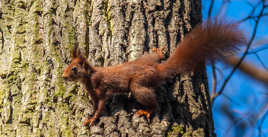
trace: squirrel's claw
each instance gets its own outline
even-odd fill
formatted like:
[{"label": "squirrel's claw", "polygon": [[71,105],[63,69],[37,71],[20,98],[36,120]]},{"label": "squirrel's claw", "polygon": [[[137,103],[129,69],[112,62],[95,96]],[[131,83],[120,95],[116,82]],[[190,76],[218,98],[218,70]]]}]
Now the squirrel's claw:
[{"label": "squirrel's claw", "polygon": [[150,120],[150,115],[151,115],[149,111],[143,110],[139,110],[135,113],[140,117],[144,115],[149,122]]},{"label": "squirrel's claw", "polygon": [[91,119],[87,119],[83,122],[83,126],[92,126],[94,124],[95,120],[94,118],[89,118]]}]

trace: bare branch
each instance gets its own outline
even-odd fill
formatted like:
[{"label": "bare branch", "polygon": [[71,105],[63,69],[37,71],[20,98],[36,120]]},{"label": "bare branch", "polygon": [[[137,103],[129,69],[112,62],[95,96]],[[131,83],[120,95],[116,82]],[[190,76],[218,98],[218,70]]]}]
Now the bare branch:
[{"label": "bare branch", "polygon": [[264,69],[268,70],[268,69],[262,60],[260,56],[256,53],[255,54],[258,60],[262,65]]},{"label": "bare branch", "polygon": [[248,54],[254,54],[265,50],[268,49],[268,45],[267,47],[260,48],[255,50],[253,48],[253,50],[248,52]]},{"label": "bare branch", "polygon": [[[264,135],[262,131],[262,128],[264,121],[268,115],[268,111],[267,109],[264,115],[263,115],[260,121],[260,123],[258,127],[258,129],[259,135],[257,136],[262,137],[262,133]],[[265,137],[266,137],[266,136],[265,135]]]},{"label": "bare branch", "polygon": [[[239,66],[237,66],[238,69],[249,76],[263,83],[268,86],[268,72],[264,70],[256,68],[255,66],[250,63],[249,63],[245,61],[244,61],[242,62],[241,62]],[[225,62],[233,66],[234,65],[235,65],[242,59],[239,59],[239,58],[235,56],[232,56],[227,58],[226,57]]]},{"label": "bare branch", "polygon": [[[259,4],[261,4],[261,1],[259,2],[255,5],[253,5],[249,2],[247,2],[250,7],[251,5],[252,9],[248,16],[244,18],[237,22],[237,23],[241,23],[250,19],[253,19],[253,16]],[[263,10],[265,8],[263,5]]]},{"label": "bare branch", "polygon": [[217,16],[222,18],[222,16],[223,18],[227,10],[228,5],[230,2],[230,0],[223,0],[223,1],[220,8],[218,9],[220,9]]},{"label": "bare branch", "polygon": [[210,7],[209,5],[208,18],[212,17],[211,16],[214,5],[215,0],[211,0]]},{"label": "bare branch", "polygon": [[216,95],[216,94],[217,80],[217,76],[215,68],[216,70],[215,65],[215,63],[212,63],[212,96],[211,94],[212,98]]},{"label": "bare branch", "polygon": [[241,106],[241,105],[242,104],[237,101],[233,99],[227,95],[223,93],[222,96],[224,97],[232,103],[236,105]]},{"label": "bare branch", "polygon": [[266,36],[261,36],[263,37],[259,38],[253,42],[253,43],[251,47],[258,48],[265,45],[268,45],[268,35],[264,35]]}]

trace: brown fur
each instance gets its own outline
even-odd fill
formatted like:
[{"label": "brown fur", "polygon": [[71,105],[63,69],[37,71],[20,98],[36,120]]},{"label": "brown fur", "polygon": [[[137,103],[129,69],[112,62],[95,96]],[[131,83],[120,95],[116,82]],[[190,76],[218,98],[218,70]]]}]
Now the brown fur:
[{"label": "brown fur", "polygon": [[137,111],[137,115],[145,115],[147,119],[151,117],[149,116],[156,111],[157,105],[156,96],[154,92],[167,78],[172,78],[176,74],[194,69],[206,61],[208,62],[217,60],[227,53],[229,54],[234,52],[237,48],[238,44],[242,44],[245,41],[243,33],[239,30],[236,25],[214,21],[216,22],[208,21],[197,26],[188,34],[186,36],[183,41],[179,43],[177,48],[170,58],[165,63],[160,63],[160,60],[164,58],[161,50],[155,49],[153,53],[147,54],[136,60],[109,67],[92,67],[81,54],[79,50],[74,50],[71,64],[64,71],[63,76],[65,79],[74,81],[77,80],[81,82],[85,85],[88,92],[89,92],[94,104],[95,112],[92,118],[87,120],[83,123],[84,125],[93,124],[95,120],[99,117],[109,96],[114,93],[126,93],[131,92],[137,101],[146,107],[148,109]]}]

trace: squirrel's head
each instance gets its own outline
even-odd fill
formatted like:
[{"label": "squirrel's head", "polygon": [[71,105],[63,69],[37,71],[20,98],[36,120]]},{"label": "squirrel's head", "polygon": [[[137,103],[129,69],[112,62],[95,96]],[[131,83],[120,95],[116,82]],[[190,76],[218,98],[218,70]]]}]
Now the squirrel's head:
[{"label": "squirrel's head", "polygon": [[62,76],[64,79],[72,81],[81,80],[83,78],[88,77],[94,72],[94,68],[88,63],[86,59],[81,53],[79,49],[74,49],[72,53],[72,60],[71,62],[65,69]]}]

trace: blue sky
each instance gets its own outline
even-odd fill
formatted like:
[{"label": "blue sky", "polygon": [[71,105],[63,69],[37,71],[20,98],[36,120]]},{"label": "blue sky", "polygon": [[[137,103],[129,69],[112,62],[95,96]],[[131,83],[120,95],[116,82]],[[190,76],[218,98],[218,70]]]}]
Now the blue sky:
[{"label": "blue sky", "polygon": [[[241,122],[249,123],[249,119],[253,117],[252,115],[258,112],[263,105],[263,103],[267,97],[267,95],[265,99],[265,93],[267,94],[268,89],[264,87],[264,85],[237,71],[228,83],[224,91],[224,96],[222,95],[218,98],[217,98],[213,107],[213,115],[215,126],[215,131],[218,137],[229,136],[235,136],[233,131],[237,128],[232,127],[233,123],[222,113],[221,108],[221,104],[226,104],[235,115],[237,117],[242,118]],[[225,18],[229,21],[238,21],[248,16],[251,11],[252,7],[247,2],[247,0],[232,0],[228,5],[224,7],[224,10],[220,10],[223,0],[215,0],[214,9],[213,7],[212,17],[216,15],[221,18]],[[265,37],[266,37],[268,42],[268,15],[262,19],[258,28],[256,37],[254,42],[257,42]],[[218,73],[218,87],[219,89],[226,77],[230,72],[231,68],[221,63],[218,63],[217,66],[222,71],[222,75]],[[254,24],[254,20],[248,20],[240,25],[240,27],[247,35],[249,38],[253,29]],[[253,137],[258,136],[258,131],[257,126],[260,122],[260,119],[258,122],[249,128],[244,136]],[[260,69],[264,69],[260,62],[258,61],[256,56],[252,54],[246,57],[246,61],[248,61],[255,65]],[[208,10],[211,0],[202,0],[203,11],[203,19],[205,20],[207,17]],[[264,63],[265,66],[268,67],[268,49],[258,53]],[[263,137],[268,137],[268,117],[264,121],[262,131],[263,129]],[[211,88],[211,68],[209,65],[207,70],[210,84]],[[257,49],[263,47],[268,47],[268,44],[264,45],[263,44],[260,46],[255,46],[250,49]],[[248,0],[253,5],[257,4],[258,0]],[[259,6],[254,13],[257,15],[260,12],[261,6]],[[268,7],[265,12],[268,13]],[[254,43],[253,43],[253,45],[259,45]],[[242,48],[241,52],[242,54],[243,50]]]}]

